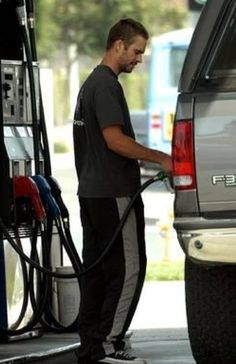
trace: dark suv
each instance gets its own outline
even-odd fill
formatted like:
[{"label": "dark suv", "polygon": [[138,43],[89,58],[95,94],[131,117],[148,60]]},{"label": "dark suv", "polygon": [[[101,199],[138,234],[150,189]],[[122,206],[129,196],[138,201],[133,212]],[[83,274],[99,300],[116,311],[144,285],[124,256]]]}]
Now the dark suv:
[{"label": "dark suv", "polygon": [[179,85],[179,93],[174,124],[172,151],[173,161],[173,181],[176,194],[174,207],[175,213],[174,226],[180,243],[186,255],[185,270],[187,316],[190,341],[194,358],[198,364],[236,364],[236,0],[208,0],[204,7],[194,32],[184,64]]}]

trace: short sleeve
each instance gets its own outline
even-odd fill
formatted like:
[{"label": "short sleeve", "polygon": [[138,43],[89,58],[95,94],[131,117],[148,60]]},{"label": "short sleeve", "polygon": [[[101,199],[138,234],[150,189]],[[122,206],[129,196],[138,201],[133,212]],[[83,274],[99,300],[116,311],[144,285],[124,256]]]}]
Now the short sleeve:
[{"label": "short sleeve", "polygon": [[103,87],[97,91],[95,95],[95,99],[96,115],[98,123],[101,129],[102,129],[108,126],[115,125],[124,125],[122,107],[121,103],[121,99],[117,88],[110,86]]}]

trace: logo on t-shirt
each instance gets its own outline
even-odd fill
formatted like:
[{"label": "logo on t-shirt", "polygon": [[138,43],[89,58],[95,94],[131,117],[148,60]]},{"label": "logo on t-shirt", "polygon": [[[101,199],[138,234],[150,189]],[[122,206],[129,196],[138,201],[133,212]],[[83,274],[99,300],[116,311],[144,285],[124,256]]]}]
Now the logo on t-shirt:
[{"label": "logo on t-shirt", "polygon": [[82,120],[75,120],[74,118],[73,124],[79,126],[84,126],[85,124],[86,123]]},{"label": "logo on t-shirt", "polygon": [[78,97],[75,111],[73,124],[79,126],[84,126],[85,124],[83,114],[83,109],[82,105],[83,97],[83,88],[82,88],[79,93]]}]

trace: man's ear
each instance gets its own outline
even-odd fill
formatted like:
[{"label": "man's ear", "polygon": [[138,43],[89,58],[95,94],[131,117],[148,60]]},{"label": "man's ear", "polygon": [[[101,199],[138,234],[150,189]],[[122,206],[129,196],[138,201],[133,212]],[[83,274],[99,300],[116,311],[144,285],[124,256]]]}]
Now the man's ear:
[{"label": "man's ear", "polygon": [[124,42],[121,40],[117,40],[115,46],[116,51],[119,52],[122,50],[123,50],[124,46]]}]

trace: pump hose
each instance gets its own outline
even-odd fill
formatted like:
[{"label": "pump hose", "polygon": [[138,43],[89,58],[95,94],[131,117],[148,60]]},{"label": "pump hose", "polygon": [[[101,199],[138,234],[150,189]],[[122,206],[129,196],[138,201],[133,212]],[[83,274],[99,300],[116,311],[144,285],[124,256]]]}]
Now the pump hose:
[{"label": "pump hose", "polygon": [[[28,295],[29,285],[28,274],[26,265],[25,260],[20,257],[20,261],[21,265],[23,280],[23,301],[22,303],[20,312],[18,317],[16,321],[12,324],[11,323],[10,329],[13,330],[17,329],[21,323],[25,315],[27,309],[28,303]],[[21,240],[18,238],[16,238],[16,241],[20,248],[22,249]]]},{"label": "pump hose", "polygon": [[[78,314],[72,323],[67,326],[64,326],[55,318],[52,307],[51,308],[50,296],[48,296],[48,303],[45,309],[45,313],[44,317],[42,317],[40,321],[42,325],[48,329],[52,330],[59,333],[62,332],[69,332],[77,326]],[[74,271],[77,272],[82,269],[82,264],[80,260],[77,252],[74,246],[72,239],[68,241],[67,237],[64,233],[61,222],[61,219],[57,218],[55,222],[60,238],[68,256],[72,264]],[[78,276],[77,278],[79,287],[80,285],[80,281]],[[50,251],[49,254],[50,257]]]},{"label": "pump hose", "polygon": [[[27,304],[24,304],[17,322],[8,329],[4,328],[0,328],[0,332],[8,335],[9,336],[16,336],[21,335],[31,330],[35,329],[35,325],[41,323],[45,327],[51,330],[58,332],[62,332],[71,331],[75,322],[65,328],[54,318],[51,308],[49,311],[49,305],[48,303],[50,295],[51,289],[51,281],[49,276],[43,273],[43,279],[40,283],[40,286],[37,284],[37,291],[35,294],[34,285],[34,275],[33,277],[34,268],[30,264],[29,273],[29,281],[28,283],[27,275],[23,277],[25,282],[24,286],[27,284],[29,291],[32,309],[33,309],[33,314],[29,322],[24,326],[17,330],[17,328],[22,320],[26,312]],[[49,268],[50,266],[50,251],[49,247],[47,243],[46,232],[46,227],[41,231],[42,235],[43,266]],[[39,260],[36,247],[37,243],[38,230],[40,225],[39,222],[36,222],[33,232],[31,242],[31,259],[35,260],[35,259]],[[50,314],[50,318],[53,323],[55,327],[50,326],[43,316],[46,312]],[[36,270],[38,274],[37,283],[40,281],[39,270]],[[29,296],[24,294],[24,298]],[[25,264],[24,258],[23,263]],[[17,239],[17,241],[21,239]]]},{"label": "pump hose", "polygon": [[8,230],[3,221],[0,217],[0,229],[5,237],[18,254],[28,263],[41,272],[46,274],[51,277],[62,278],[78,278],[86,274],[96,267],[100,263],[110,250],[114,244],[116,240],[118,235],[123,227],[133,205],[138,196],[150,185],[155,182],[159,181],[163,181],[168,178],[164,171],[160,171],[157,175],[151,178],[144,183],[138,190],[134,195],[127,206],[115,231],[110,241],[100,256],[95,262],[85,269],[74,273],[69,274],[65,274],[59,273],[43,267],[38,264],[28,257],[17,245],[14,240],[9,233]]},{"label": "pump hose", "polygon": [[[39,105],[40,109],[39,132],[41,132],[43,142],[42,151],[44,155],[44,162],[45,176],[51,176],[51,164],[48,139],[46,128],[45,118],[43,105],[42,96],[41,86],[39,80]],[[35,30],[34,22],[35,24],[34,13],[34,0],[26,0],[26,12],[28,23],[29,44],[31,49],[31,57],[29,53],[26,54],[28,60],[28,64],[34,62],[38,62],[36,43]]]},{"label": "pump hose", "polygon": [[[29,296],[28,292],[30,293],[31,303],[32,305],[32,299],[31,295],[34,290],[34,278],[32,274],[32,266],[30,266],[29,271],[29,278],[25,261],[21,256],[20,258],[22,268],[23,284],[24,289],[23,294],[23,301],[19,316],[15,322],[11,324],[9,328],[1,328],[0,333],[5,335],[12,336],[16,336],[21,335],[35,329],[35,325],[38,323],[44,312],[46,303],[46,299],[48,296],[48,288],[47,290],[44,284],[44,288],[41,292],[44,292],[45,298],[40,300],[42,305],[43,302],[43,306],[38,304],[38,308],[32,306],[33,311],[33,315],[30,320],[22,328],[18,329],[26,313],[28,305],[28,300]],[[35,259],[36,249],[33,248],[36,247],[37,236],[38,234],[38,223],[36,223],[33,229],[33,232],[31,242],[32,249],[31,250],[31,259]],[[16,239],[17,243],[22,251],[22,247],[21,240],[18,236],[17,228],[14,232]],[[37,286],[37,292],[39,292],[38,286],[39,278],[39,272],[37,269],[37,278],[38,278],[36,282]],[[44,279],[48,279],[48,276],[44,275]]]},{"label": "pump hose", "polygon": [[[77,316],[71,324],[65,327],[55,318],[51,305],[51,297],[49,293],[51,291],[52,283],[50,279],[46,281],[46,288],[43,282],[41,292],[47,296],[47,300],[45,303],[44,316],[41,317],[39,322],[43,325],[43,327],[55,332],[70,332],[74,327],[77,322]],[[55,223],[57,227],[60,238],[63,242],[62,243],[71,261],[73,267],[75,271],[81,270],[80,261],[77,261],[76,256],[75,257],[71,248],[70,244],[68,244],[65,238],[62,228],[60,219],[56,219]],[[38,308],[38,304],[35,295],[32,282],[33,282],[33,269],[31,265],[30,270],[32,273],[30,279],[30,294],[31,302],[34,313],[37,313]],[[46,244],[46,248],[47,252],[46,257],[48,257],[47,261],[44,261],[43,267],[50,267],[50,258],[51,253],[50,248],[50,244]],[[34,250],[36,255],[36,244]],[[79,285],[79,277],[78,280]]]},{"label": "pump hose", "polygon": [[26,27],[25,25],[21,25],[22,37],[25,48],[25,51],[27,60],[29,79],[30,88],[31,102],[32,119],[33,135],[34,154],[35,166],[35,172],[36,174],[40,174],[40,160],[39,156],[40,152],[39,144],[40,138],[38,122],[36,95],[34,76],[33,63],[31,50],[30,45],[28,39]]},{"label": "pump hose", "polygon": [[[19,329],[14,329],[0,328],[0,336],[6,334],[10,336],[16,336],[21,335],[31,330],[35,330],[36,326],[39,322],[44,312],[47,300],[47,294],[43,294],[38,305],[38,308],[36,313],[32,316],[27,324],[23,327]],[[18,250],[15,249],[20,256],[20,252],[22,253],[22,257],[25,256],[28,258],[18,246],[17,247]],[[46,232],[46,230],[42,229],[41,233],[43,236]],[[48,277],[47,276],[43,278],[48,281]],[[46,240],[44,235],[42,240]],[[0,226],[1,224],[2,218],[1,220],[0,218]],[[8,238],[6,239],[10,242]],[[25,258],[22,259],[26,260]]]},{"label": "pump hose", "polygon": [[[45,175],[47,177],[51,175],[51,161],[50,156],[48,139],[47,135],[45,117],[43,105],[42,94],[41,85],[39,81],[39,98],[40,116],[39,131],[41,132],[42,136],[43,144],[43,148],[42,148],[44,155]],[[35,37],[35,33],[33,25],[33,21],[29,21],[32,25],[33,26],[29,26],[29,31],[30,41],[32,52],[32,60],[36,62],[38,61],[37,58],[36,46]]]},{"label": "pump hose", "polygon": [[30,39],[30,43],[32,52],[32,55],[33,61],[37,61],[37,53],[35,37],[34,28],[34,1],[32,0],[26,0],[26,11],[28,22],[28,26]]},{"label": "pump hose", "polygon": [[[28,22],[28,33],[26,27],[26,22],[24,18],[24,15],[18,16],[21,33],[24,46],[28,68],[31,97],[32,118],[33,126],[33,138],[34,148],[35,170],[36,174],[40,174],[40,162],[39,158],[40,152],[40,146],[42,147],[42,151],[44,155],[44,159],[45,175],[47,176],[51,175],[51,162],[50,157],[48,140],[47,136],[45,118],[42,99],[42,95],[39,77],[39,110],[40,114],[39,123],[38,122],[35,81],[34,80],[33,62],[37,62],[37,54],[35,37],[34,24],[34,5],[32,0],[26,0],[26,14]],[[42,135],[43,146],[39,144],[41,140],[40,135],[40,131]],[[23,7],[25,8],[25,4]]]},{"label": "pump hose", "polygon": [[[44,274],[42,275],[43,279],[41,280],[40,272],[36,269],[37,276],[36,285],[36,291],[34,285],[34,268],[30,264],[29,271],[29,292],[31,305],[34,313],[38,318],[38,311],[42,312],[40,306],[42,301],[44,302],[43,313],[44,313],[47,305],[48,297],[50,296],[51,288],[50,281],[48,276]],[[31,243],[32,248],[31,249],[31,259],[35,261],[37,258],[37,262],[39,262],[39,259],[37,251],[37,234],[34,234]],[[46,246],[46,255],[44,250],[46,245],[42,243],[42,249],[44,253],[43,256],[43,263],[44,267],[47,264],[45,260],[49,260],[50,254]],[[41,324],[42,315],[39,320]]]}]

